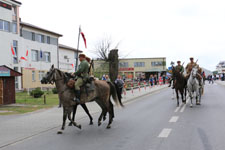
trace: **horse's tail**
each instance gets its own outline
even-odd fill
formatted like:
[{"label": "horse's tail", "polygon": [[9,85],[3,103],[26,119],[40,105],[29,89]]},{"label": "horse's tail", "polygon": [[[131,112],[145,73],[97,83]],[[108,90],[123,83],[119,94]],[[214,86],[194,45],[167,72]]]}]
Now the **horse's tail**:
[{"label": "horse's tail", "polygon": [[114,101],[118,107],[119,105],[123,107],[123,106],[122,102],[119,101],[116,88],[114,84],[111,82],[107,82],[110,86],[110,96],[112,96]]}]

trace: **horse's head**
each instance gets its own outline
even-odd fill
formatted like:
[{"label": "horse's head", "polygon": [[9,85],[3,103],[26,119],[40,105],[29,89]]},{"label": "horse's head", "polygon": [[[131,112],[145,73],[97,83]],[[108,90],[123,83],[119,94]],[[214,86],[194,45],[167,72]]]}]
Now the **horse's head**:
[{"label": "horse's head", "polygon": [[55,81],[55,69],[53,64],[50,69],[44,77],[42,78],[41,83],[44,84],[53,84]]},{"label": "horse's head", "polygon": [[41,82],[43,84],[52,84],[58,80],[61,80],[65,79],[65,74],[59,70],[53,67],[55,66],[53,64],[50,69],[47,73],[42,79]]},{"label": "horse's head", "polygon": [[178,77],[180,74],[179,70],[177,70],[173,65],[172,67],[172,73],[173,77]]},{"label": "horse's head", "polygon": [[198,69],[197,67],[193,67],[191,73],[191,75],[194,79],[197,75]]}]

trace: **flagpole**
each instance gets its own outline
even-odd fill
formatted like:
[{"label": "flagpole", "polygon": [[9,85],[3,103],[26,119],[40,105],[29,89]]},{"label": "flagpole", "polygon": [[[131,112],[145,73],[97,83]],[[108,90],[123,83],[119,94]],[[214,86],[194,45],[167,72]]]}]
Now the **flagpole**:
[{"label": "flagpole", "polygon": [[77,50],[76,62],[75,71],[77,70],[78,64],[78,58],[79,44],[80,38],[81,26],[79,26],[79,32],[78,37]]}]

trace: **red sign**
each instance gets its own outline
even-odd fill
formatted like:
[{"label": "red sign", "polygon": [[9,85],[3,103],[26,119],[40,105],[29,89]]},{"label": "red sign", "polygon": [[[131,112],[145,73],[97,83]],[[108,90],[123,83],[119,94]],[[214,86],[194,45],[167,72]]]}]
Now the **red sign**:
[{"label": "red sign", "polygon": [[119,71],[134,71],[134,68],[119,68]]},{"label": "red sign", "polygon": [[0,6],[7,9],[11,10],[12,6],[2,2],[0,2]]}]

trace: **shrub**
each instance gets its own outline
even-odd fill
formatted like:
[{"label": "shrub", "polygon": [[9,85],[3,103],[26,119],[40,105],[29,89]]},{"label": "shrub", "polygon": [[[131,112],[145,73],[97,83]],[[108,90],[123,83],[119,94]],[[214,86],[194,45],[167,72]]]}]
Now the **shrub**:
[{"label": "shrub", "polygon": [[42,88],[36,88],[36,89],[31,91],[30,95],[34,97],[34,98],[38,98],[42,96],[44,93],[41,89]]},{"label": "shrub", "polygon": [[56,88],[53,88],[52,91],[53,94],[57,94],[58,92]]}]

